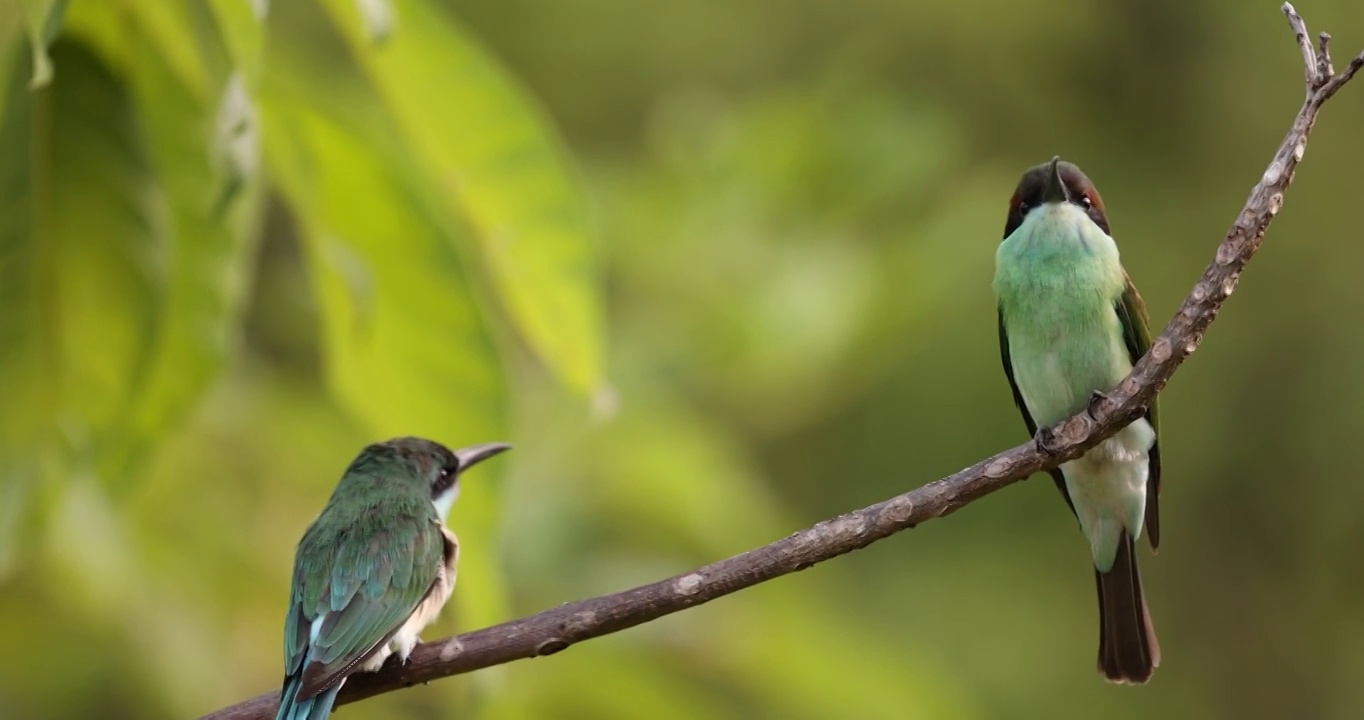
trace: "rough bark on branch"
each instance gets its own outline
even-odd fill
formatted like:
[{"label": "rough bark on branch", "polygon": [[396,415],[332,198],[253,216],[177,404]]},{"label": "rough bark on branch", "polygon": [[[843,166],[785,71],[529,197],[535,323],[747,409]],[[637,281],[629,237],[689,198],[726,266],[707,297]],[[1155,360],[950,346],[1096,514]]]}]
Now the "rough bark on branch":
[{"label": "rough bark on branch", "polygon": [[[952,475],[880,503],[836,517],[768,545],[662,581],[613,594],[569,603],[531,616],[419,646],[406,666],[390,663],[378,672],[351,675],[339,696],[338,705],[409,686],[516,660],[555,653],[576,643],[632,627],[843,555],[934,518],[944,516],[987,494],[1078,456],[1141,415],[1179,366],[1199,346],[1210,323],[1236,287],[1241,271],[1259,248],[1265,232],[1279,210],[1321,106],[1364,65],[1364,52],[1352,59],[1340,74],[1334,71],[1328,49],[1330,36],[1323,32],[1315,49],[1304,22],[1288,2],[1281,6],[1296,37],[1305,65],[1306,98],[1288,133],[1216,252],[1215,258],[1151,348],[1116,389],[1093,402],[1089,409],[1054,426],[1045,449],[1033,441],[994,455]],[[278,704],[277,690],[203,716],[202,720],[270,720]]]}]

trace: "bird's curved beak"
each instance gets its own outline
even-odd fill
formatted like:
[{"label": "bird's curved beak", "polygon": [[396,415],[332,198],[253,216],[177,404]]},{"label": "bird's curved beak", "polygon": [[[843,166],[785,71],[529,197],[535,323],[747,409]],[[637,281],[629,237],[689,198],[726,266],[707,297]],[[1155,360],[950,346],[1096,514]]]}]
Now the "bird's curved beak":
[{"label": "bird's curved beak", "polygon": [[1069,201],[1069,194],[1059,174],[1059,156],[1054,156],[1048,165],[1046,182],[1042,198],[1044,203],[1063,203]]},{"label": "bird's curved beak", "polygon": [[466,470],[470,467],[484,460],[510,449],[511,445],[506,443],[495,442],[476,445],[460,449],[454,451],[461,470]]}]

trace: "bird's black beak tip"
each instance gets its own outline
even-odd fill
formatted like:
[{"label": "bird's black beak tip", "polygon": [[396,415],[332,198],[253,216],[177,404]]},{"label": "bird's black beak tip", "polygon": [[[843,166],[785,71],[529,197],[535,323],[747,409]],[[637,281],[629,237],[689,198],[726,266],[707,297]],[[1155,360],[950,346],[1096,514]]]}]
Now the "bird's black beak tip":
[{"label": "bird's black beak tip", "polygon": [[1043,197],[1044,202],[1064,202],[1068,200],[1068,194],[1060,175],[1059,164],[1061,160],[1060,155],[1054,155],[1048,163],[1046,173],[1046,182]]}]

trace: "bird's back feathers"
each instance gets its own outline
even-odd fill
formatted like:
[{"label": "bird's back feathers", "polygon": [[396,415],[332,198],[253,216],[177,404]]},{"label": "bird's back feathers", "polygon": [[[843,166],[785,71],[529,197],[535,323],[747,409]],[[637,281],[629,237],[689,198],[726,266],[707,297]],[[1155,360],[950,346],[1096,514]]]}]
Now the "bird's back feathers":
[{"label": "bird's back feathers", "polygon": [[[432,503],[427,498],[399,496],[356,512],[332,502],[304,536],[297,553],[290,607],[285,630],[286,678],[279,720],[296,720],[315,717],[296,713],[316,698],[310,713],[330,704],[343,679],[380,651],[443,577],[446,552],[443,531]],[[355,517],[337,517],[349,513]]]}]

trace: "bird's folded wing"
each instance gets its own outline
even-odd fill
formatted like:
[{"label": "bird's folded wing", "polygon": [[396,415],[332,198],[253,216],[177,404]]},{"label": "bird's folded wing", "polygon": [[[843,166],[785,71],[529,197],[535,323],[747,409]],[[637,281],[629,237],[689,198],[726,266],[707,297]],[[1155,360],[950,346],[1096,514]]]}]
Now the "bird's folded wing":
[{"label": "bird's folded wing", "polygon": [[433,510],[429,517],[416,511],[384,524],[359,522],[337,536],[328,551],[300,553],[301,557],[317,558],[317,564],[297,563],[295,570],[294,595],[286,626],[286,667],[289,675],[303,672],[299,699],[311,698],[334,685],[376,652],[396,633],[437,581],[443,553],[440,529]]},{"label": "bird's folded wing", "polygon": [[[1152,343],[1147,312],[1143,300],[1129,277],[1124,274],[1125,289],[1115,308],[1122,326],[1125,344],[1131,361],[1134,365],[1149,350]],[[1144,416],[1157,437],[1149,453],[1148,487],[1144,525],[1152,550],[1159,547],[1159,497],[1161,486],[1161,467],[1158,414],[1158,399],[1153,399]]]},{"label": "bird's folded wing", "polygon": [[[1021,413],[1030,436],[1036,436],[1038,427],[1027,406],[1015,377],[1003,309],[1000,306],[997,310],[998,320],[998,336],[1003,368],[1009,383],[1015,404]],[[1069,495],[1062,472],[1059,468],[1053,468],[1049,472],[1053,479],[1056,486],[1074,514],[1074,504]]]}]

